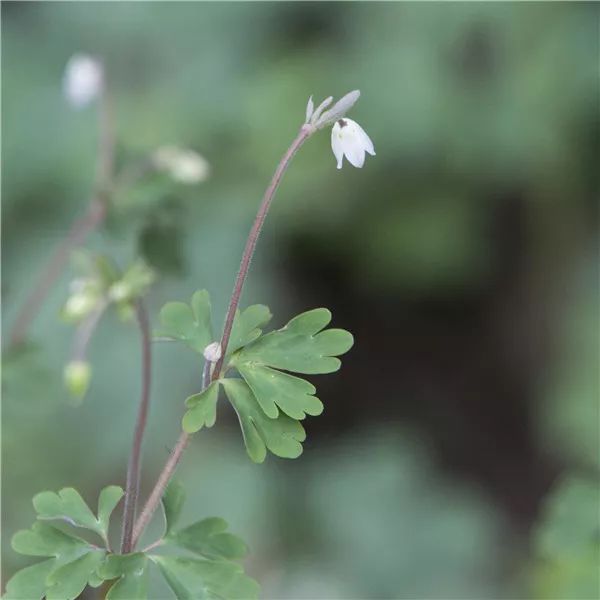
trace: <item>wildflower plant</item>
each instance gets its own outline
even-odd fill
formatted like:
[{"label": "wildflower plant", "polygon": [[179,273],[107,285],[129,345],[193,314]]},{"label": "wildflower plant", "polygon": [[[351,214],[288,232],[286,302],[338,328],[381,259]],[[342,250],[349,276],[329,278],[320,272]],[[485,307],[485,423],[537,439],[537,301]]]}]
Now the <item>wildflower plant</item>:
[{"label": "wildflower plant", "polygon": [[[354,345],[351,333],[331,326],[332,314],[325,308],[314,308],[294,317],[279,329],[270,328],[271,310],[261,304],[240,308],[240,300],[254,251],[272,201],[291,159],[310,137],[323,128],[332,126],[332,148],[340,169],[343,155],[356,167],[363,167],[365,152],[375,155],[373,144],[362,128],[345,116],[361,95],[355,90],[334,103],[331,96],[315,107],[311,96],[302,126],[278,165],[263,198],[246,243],[221,333],[214,329],[209,292],[201,288],[185,301],[167,302],[160,311],[156,331],[152,332],[144,299],[156,275],[141,259],[128,268],[120,271],[109,258],[78,250],[75,256],[80,271],[60,314],[75,327],[72,353],[64,372],[65,384],[76,402],[81,402],[92,382],[92,366],[87,358],[87,347],[105,312],[115,310],[121,319],[138,323],[142,345],[142,389],[124,488],[114,484],[103,489],[93,508],[74,487],[42,492],[32,498],[37,520],[11,539],[15,552],[43,559],[15,574],[6,584],[4,599],[75,599],[87,586],[101,587],[107,599],[147,599],[150,569],[157,569],[178,598],[256,599],[260,586],[244,573],[242,562],[249,550],[221,518],[206,517],[182,527],[177,524],[185,498],[184,486],[173,477],[191,436],[217,424],[219,402],[229,401],[237,414],[245,448],[250,459],[261,464],[270,453],[289,460],[299,457],[306,437],[305,418],[320,415],[325,407],[314,386],[302,376],[333,373],[342,366],[339,358]],[[164,173],[180,184],[195,185],[209,177],[209,163],[195,151],[170,145],[155,150],[145,161],[115,169],[111,106],[103,64],[93,57],[77,55],[68,62],[63,84],[66,100],[79,109],[97,100],[100,126],[97,179],[87,213],[74,224],[19,313],[10,339],[13,347],[20,345],[47,292],[73,252],[84,243],[87,235],[105,221],[120,196],[150,173]],[[181,433],[142,508],[138,511],[142,446],[149,413],[153,343],[165,340],[185,345],[203,367],[197,391],[182,402]],[[138,544],[149,522],[161,505],[164,519],[164,534],[142,549]],[[118,506],[122,504],[121,538],[118,546],[112,544],[108,534],[110,522]]]}]

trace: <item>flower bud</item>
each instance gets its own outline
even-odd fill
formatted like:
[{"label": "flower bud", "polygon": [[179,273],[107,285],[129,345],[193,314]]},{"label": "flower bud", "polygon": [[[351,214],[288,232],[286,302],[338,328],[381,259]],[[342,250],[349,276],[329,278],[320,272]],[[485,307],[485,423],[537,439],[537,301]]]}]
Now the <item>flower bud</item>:
[{"label": "flower bud", "polygon": [[81,291],[70,296],[64,306],[62,312],[62,316],[69,321],[79,321],[93,311],[96,306],[98,298],[96,294],[91,293],[88,291]]},{"label": "flower bud", "polygon": [[201,155],[191,150],[172,146],[165,146],[155,150],[152,160],[155,169],[166,172],[177,182],[185,184],[195,184],[204,181],[208,178],[209,170],[209,164]]},{"label": "flower bud", "polygon": [[215,363],[221,358],[222,354],[222,350],[221,346],[219,342],[214,342],[205,347],[203,354],[207,361]]},{"label": "flower bud", "polygon": [[64,379],[65,385],[70,394],[76,399],[81,400],[87,392],[91,378],[91,366],[87,361],[75,360],[68,363],[64,370]]},{"label": "flower bud", "polygon": [[87,105],[98,96],[102,85],[103,73],[101,63],[88,55],[82,54],[76,54],[70,58],[65,69],[63,80],[63,86],[64,94],[70,104],[76,108],[81,108]]}]

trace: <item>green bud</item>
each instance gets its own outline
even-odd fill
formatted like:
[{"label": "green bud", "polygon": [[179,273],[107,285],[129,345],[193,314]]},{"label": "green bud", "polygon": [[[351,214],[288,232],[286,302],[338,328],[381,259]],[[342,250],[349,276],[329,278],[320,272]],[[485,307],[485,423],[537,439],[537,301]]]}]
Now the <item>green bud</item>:
[{"label": "green bud", "polygon": [[74,294],[69,297],[62,310],[62,316],[67,320],[73,322],[78,322],[94,310],[98,301],[98,296],[94,293],[90,293],[86,291],[82,291]]},{"label": "green bud", "polygon": [[83,399],[88,389],[92,373],[91,366],[88,361],[74,360],[67,364],[64,371],[64,378],[65,386],[73,397],[79,400]]}]

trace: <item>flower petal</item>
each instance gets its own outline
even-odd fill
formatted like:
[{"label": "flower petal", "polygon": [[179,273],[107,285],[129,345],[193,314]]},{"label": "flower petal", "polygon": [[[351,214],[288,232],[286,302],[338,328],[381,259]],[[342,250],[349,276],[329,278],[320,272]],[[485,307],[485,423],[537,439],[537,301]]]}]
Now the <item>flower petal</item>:
[{"label": "flower petal", "polygon": [[344,153],[344,149],[342,140],[339,136],[340,126],[336,123],[332,129],[331,136],[331,144],[334,155],[337,161],[337,168],[341,170],[343,159]]}]

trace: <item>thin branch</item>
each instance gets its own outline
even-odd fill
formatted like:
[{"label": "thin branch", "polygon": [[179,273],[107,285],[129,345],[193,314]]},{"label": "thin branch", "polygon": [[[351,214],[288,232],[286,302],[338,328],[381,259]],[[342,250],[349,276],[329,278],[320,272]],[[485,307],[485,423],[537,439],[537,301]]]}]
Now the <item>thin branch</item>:
[{"label": "thin branch", "polygon": [[[210,381],[215,381],[219,378],[230,337],[235,315],[257,242],[276,191],[283,176],[293,157],[306,140],[316,131],[312,125],[303,125],[298,134],[282,158],[277,167],[270,183],[266,190],[246,243],[228,309],[221,341],[222,354],[213,371]],[[134,547],[149,522],[159,503],[168,483],[173,476],[190,437],[186,432],[182,432],[165,465],[135,525],[133,535],[133,543]]]},{"label": "thin branch", "polygon": [[114,141],[112,112],[108,88],[103,74],[99,95],[98,116],[98,149],[95,179],[92,195],[86,213],[74,222],[71,228],[39,275],[36,283],[22,304],[16,318],[9,337],[9,346],[17,346],[23,342],[30,326],[39,312],[49,292],[64,269],[73,249],[84,242],[88,235],[102,223],[106,216],[109,191],[112,184],[114,164]]},{"label": "thin branch", "polygon": [[142,447],[143,439],[147,421],[150,399],[151,373],[152,362],[151,357],[151,337],[148,316],[142,301],[138,300],[136,304],[136,315],[141,334],[142,344],[142,391],[134,433],[132,449],[128,466],[124,506],[124,510],[121,545],[121,553],[126,554],[133,550],[132,538],[139,493]]}]

